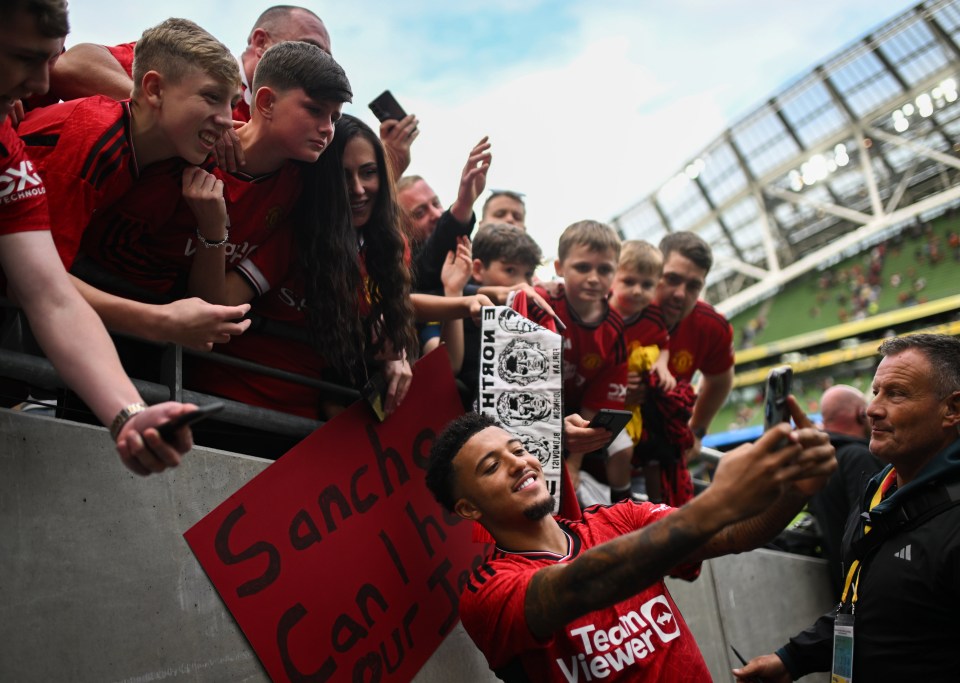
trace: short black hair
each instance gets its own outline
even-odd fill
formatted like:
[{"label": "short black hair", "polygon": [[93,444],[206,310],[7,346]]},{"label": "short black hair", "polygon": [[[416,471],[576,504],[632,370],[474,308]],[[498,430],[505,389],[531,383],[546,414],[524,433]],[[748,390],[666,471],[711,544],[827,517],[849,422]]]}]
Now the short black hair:
[{"label": "short black hair", "polygon": [[456,502],[453,491],[455,474],[453,460],[469,439],[479,432],[489,427],[502,426],[493,418],[482,413],[469,412],[450,422],[436,438],[430,450],[426,478],[426,484],[436,500],[446,509],[452,512]]},{"label": "short black hair", "polygon": [[318,100],[327,100],[337,102],[352,102],[352,88],[342,67],[326,52],[316,45],[300,41],[283,41],[273,45],[266,50],[256,67],[253,79],[253,92],[255,93],[264,85],[283,91],[300,88],[311,98]]}]

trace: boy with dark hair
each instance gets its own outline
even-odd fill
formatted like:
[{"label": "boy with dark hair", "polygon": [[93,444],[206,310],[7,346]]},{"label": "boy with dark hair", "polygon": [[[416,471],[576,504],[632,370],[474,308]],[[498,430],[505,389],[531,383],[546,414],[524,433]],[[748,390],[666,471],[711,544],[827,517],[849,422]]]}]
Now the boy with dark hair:
[{"label": "boy with dark hair", "polygon": [[489,223],[480,227],[474,237],[472,249],[473,260],[472,273],[473,280],[481,285],[498,286],[513,286],[523,281],[532,284],[535,270],[543,260],[542,251],[537,243],[524,231],[511,224],[501,223]]},{"label": "boy with dark hair", "polygon": [[480,226],[497,223],[513,225],[520,229],[525,230],[525,217],[526,209],[522,194],[508,190],[493,190],[488,198],[484,202],[481,214]]},{"label": "boy with dark hair", "polygon": [[0,294],[7,293],[22,306],[43,349],[68,385],[77,389],[103,424],[109,425],[123,464],[141,476],[176,465],[192,444],[188,427],[178,432],[175,445],[166,443],[154,428],[194,407],[170,402],[148,408],[124,372],[101,321],[73,287],[58,256],[49,229],[49,217],[45,188],[11,123],[10,116],[17,100],[47,91],[49,66],[62,51],[64,37],[69,30],[65,0],[17,0],[0,4]]},{"label": "boy with dark hair", "polygon": [[[252,119],[236,131],[246,159],[243,172],[227,172],[218,167],[203,168],[182,164],[163,173],[145,176],[127,196],[93,222],[84,238],[84,252],[105,270],[156,294],[180,296],[189,293],[213,303],[237,306],[275,286],[288,270],[290,249],[284,245],[258,255],[259,247],[275,236],[275,242],[285,243],[291,238],[290,214],[301,193],[303,164],[315,162],[331,142],[343,102],[353,99],[349,82],[341,67],[324,50],[305,42],[281,42],[268,49],[259,63],[254,78],[255,95]],[[224,267],[238,270],[227,277]]]},{"label": "boy with dark hair", "polygon": [[[472,246],[471,283],[467,285],[467,292],[485,294],[490,290],[484,288],[512,288],[523,283],[530,284],[535,270],[542,260],[542,252],[539,246],[528,234],[512,225],[504,224],[492,224],[481,227],[477,232]],[[479,377],[480,329],[471,319],[453,321],[444,325],[462,324],[462,350],[448,349],[451,357],[463,356],[459,368],[454,370],[458,379],[466,386],[465,403],[468,409],[476,396]],[[421,341],[424,353],[428,353],[442,341],[450,345],[449,339],[440,333],[440,326],[434,322],[427,325],[421,333]]]},{"label": "boy with dark hair", "polygon": [[485,416],[469,413],[453,421],[436,437],[429,456],[426,484],[440,504],[464,519],[480,523],[492,536],[497,546],[466,580],[459,604],[463,625],[500,679],[557,682],[601,678],[613,682],[638,681],[711,680],[704,660],[662,578],[667,575],[688,576],[704,559],[755,548],[780,531],[836,466],[827,436],[814,428],[791,398],[791,412],[799,427],[793,432],[786,423],[774,427],[756,442],[726,454],[709,489],[682,508],[624,501],[615,505],[588,507],[580,521],[552,517],[553,496],[548,492],[539,460],[524,449],[522,441]]},{"label": "boy with dark hair", "polygon": [[695,438],[694,445],[683,457],[688,461],[699,454],[701,441],[715,416],[725,401],[733,385],[734,367],[733,330],[726,318],[709,304],[699,298],[713,262],[712,250],[704,240],[694,233],[682,231],[665,236],[659,245],[664,259],[663,273],[657,285],[656,299],[670,334],[670,372],[679,380],[690,382],[698,370],[702,375],[689,424]]}]

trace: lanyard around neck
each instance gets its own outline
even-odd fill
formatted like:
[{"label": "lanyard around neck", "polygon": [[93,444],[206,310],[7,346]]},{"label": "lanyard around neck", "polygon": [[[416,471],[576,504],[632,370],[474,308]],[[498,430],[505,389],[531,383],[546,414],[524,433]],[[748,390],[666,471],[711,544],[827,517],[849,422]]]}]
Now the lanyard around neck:
[{"label": "lanyard around neck", "polygon": [[[852,563],[846,577],[841,600],[845,605],[852,586],[852,593],[851,604],[855,604],[858,596],[858,586],[860,574],[862,566],[859,559],[855,559]],[[882,501],[885,496],[893,487],[896,480],[896,471],[892,469],[883,479],[872,497],[868,510],[871,511]],[[868,522],[864,524],[864,535],[869,534],[873,527]]]}]

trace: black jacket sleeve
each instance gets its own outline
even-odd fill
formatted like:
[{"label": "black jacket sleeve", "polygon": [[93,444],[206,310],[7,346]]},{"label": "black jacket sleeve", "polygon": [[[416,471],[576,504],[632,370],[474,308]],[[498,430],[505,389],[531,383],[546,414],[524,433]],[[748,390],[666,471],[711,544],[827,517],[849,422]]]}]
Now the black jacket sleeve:
[{"label": "black jacket sleeve", "polygon": [[784,663],[793,681],[812,672],[830,671],[832,664],[833,634],[835,614],[836,610],[832,609],[817,620],[813,625],[790,639],[788,643],[775,652]]},{"label": "black jacket sleeve", "polygon": [[434,231],[414,254],[414,277],[413,290],[419,292],[431,292],[442,291],[442,283],[440,277],[444,261],[448,252],[456,250],[457,238],[464,235],[468,236],[472,233],[476,220],[475,214],[471,214],[469,221],[465,224],[460,223],[447,209],[441,216]]}]

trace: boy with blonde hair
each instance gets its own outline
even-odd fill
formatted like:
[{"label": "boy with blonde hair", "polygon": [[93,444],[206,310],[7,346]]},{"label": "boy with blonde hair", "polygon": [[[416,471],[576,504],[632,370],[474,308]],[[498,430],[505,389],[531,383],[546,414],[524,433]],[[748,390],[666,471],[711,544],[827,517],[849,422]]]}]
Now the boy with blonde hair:
[{"label": "boy with blonde hair", "polygon": [[227,48],[202,28],[189,20],[172,18],[148,30],[140,38],[134,65],[134,84],[132,100],[120,102],[101,96],[73,100],[31,111],[18,129],[49,193],[54,240],[67,270],[77,255],[82,235],[94,213],[111,205],[129,189],[145,167],[177,156],[193,164],[203,163],[223,131],[232,125],[231,106],[239,96],[239,67]]},{"label": "boy with blonde hair", "polygon": [[[636,348],[654,346],[659,349],[658,356],[651,370],[658,375],[658,388],[666,393],[676,386],[676,381],[668,369],[669,356],[668,345],[669,335],[658,306],[653,301],[657,284],[662,273],[663,259],[658,248],[640,239],[623,242],[619,263],[613,281],[610,303],[624,318],[626,351],[627,359]],[[639,374],[629,372],[625,361],[598,378],[585,397],[583,415],[589,417],[602,407],[623,409],[642,403],[645,384]],[[606,463],[607,482],[611,489],[611,503],[631,496],[632,460],[634,445],[625,431],[609,448],[610,456]],[[659,480],[659,474],[651,471],[649,479]]]},{"label": "boy with blonde hair", "polygon": [[[65,267],[70,270],[91,219],[123,197],[142,174],[161,175],[177,168],[181,160],[197,165],[207,158],[223,131],[232,126],[231,107],[239,96],[239,67],[227,48],[202,28],[189,20],[172,18],[144,32],[133,69],[138,77],[132,99],[119,102],[101,95],[74,100],[31,111],[17,129],[47,188],[54,242]],[[249,310],[249,306],[215,306],[194,298],[160,306],[122,299],[123,306],[116,307],[117,299],[71,275],[74,285],[103,319],[108,329],[153,340],[179,343],[192,348],[211,349],[213,342],[225,342],[245,329],[250,322],[234,323]]]},{"label": "boy with blonde hair", "polygon": [[[537,290],[553,308],[565,327],[563,333],[563,395],[565,414],[580,413],[588,419],[594,412],[584,413],[583,397],[595,381],[626,361],[626,349],[624,341],[624,324],[622,316],[607,302],[621,252],[620,238],[611,226],[592,220],[583,220],[567,226],[559,240],[555,271],[565,282],[552,288],[552,293],[538,285]],[[575,486],[579,483],[579,471],[584,453],[570,452],[566,463]]]},{"label": "boy with blonde hair", "polygon": [[0,4],[0,198],[0,294],[7,294],[21,305],[42,348],[67,384],[77,390],[103,424],[108,425],[123,464],[141,476],[175,466],[192,444],[189,427],[181,429],[172,445],[164,441],[155,428],[194,407],[169,401],[148,408],[125,373],[102,323],[73,287],[59,259],[50,232],[48,205],[45,188],[11,123],[15,100],[47,92],[49,67],[60,53],[69,27],[65,0],[17,0]]}]

